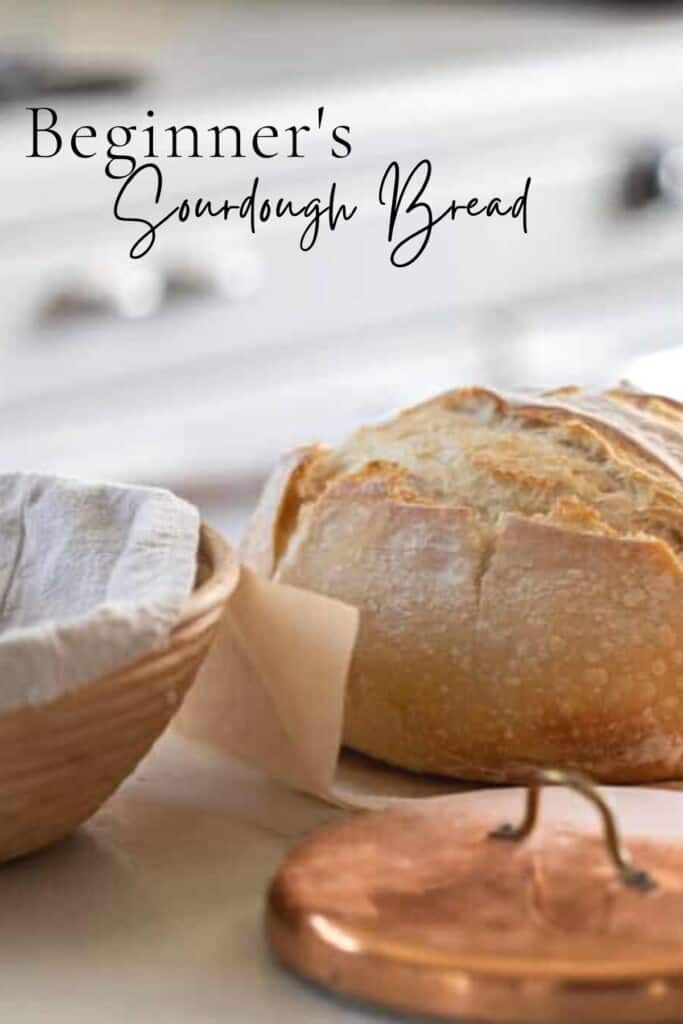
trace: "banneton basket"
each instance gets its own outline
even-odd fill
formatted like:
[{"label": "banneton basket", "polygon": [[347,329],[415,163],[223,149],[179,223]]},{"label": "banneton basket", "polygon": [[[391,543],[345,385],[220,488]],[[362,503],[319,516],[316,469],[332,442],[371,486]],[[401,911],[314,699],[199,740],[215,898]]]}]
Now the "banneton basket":
[{"label": "banneton basket", "polygon": [[196,586],[166,646],[130,665],[45,704],[0,713],[0,862],[37,850],[62,839],[93,814],[131,772],[167,726],[192,683],[213,638],[227,600],[236,583],[239,569],[230,548],[209,528],[201,526]]}]

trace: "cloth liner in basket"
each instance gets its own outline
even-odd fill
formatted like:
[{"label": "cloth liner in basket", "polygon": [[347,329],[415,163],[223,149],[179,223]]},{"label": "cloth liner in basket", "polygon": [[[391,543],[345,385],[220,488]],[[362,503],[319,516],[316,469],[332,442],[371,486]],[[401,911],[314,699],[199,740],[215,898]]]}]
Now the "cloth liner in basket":
[{"label": "cloth liner in basket", "polygon": [[167,492],[157,489],[88,483],[42,476],[14,474],[0,476],[0,711],[47,702],[151,651],[174,627],[192,589],[196,573],[199,524],[197,509]]}]

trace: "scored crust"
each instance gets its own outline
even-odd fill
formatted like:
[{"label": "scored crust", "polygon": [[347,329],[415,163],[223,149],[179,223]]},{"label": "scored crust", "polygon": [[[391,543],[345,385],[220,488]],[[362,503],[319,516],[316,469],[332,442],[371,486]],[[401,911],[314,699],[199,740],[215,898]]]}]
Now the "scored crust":
[{"label": "scored crust", "polygon": [[522,780],[538,764],[585,770],[604,781],[646,781],[683,775],[683,408],[673,401],[620,389],[597,397],[572,389],[506,398],[485,389],[462,389],[410,409],[384,425],[363,429],[337,450],[308,448],[271,480],[254,521],[249,548],[271,551],[256,571],[350,602],[361,609],[360,631],[350,672],[345,721],[345,742],[353,748],[405,768],[479,780]]}]

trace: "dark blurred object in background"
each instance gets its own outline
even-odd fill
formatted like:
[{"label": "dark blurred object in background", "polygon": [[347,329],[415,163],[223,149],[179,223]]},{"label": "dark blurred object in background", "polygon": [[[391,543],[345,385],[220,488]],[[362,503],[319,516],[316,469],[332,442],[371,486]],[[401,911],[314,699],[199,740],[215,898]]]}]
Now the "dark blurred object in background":
[{"label": "dark blurred object in background", "polygon": [[140,81],[139,76],[128,71],[95,67],[84,69],[46,56],[0,52],[0,103],[19,102],[39,99],[46,96],[56,97],[82,94],[86,95],[128,92]]}]

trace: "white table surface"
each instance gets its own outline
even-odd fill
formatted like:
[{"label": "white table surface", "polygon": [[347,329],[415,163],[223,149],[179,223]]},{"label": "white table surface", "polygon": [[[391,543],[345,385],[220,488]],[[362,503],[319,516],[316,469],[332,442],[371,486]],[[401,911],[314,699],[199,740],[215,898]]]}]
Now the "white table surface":
[{"label": "white table surface", "polygon": [[264,780],[258,774],[167,734],[137,771],[100,812],[73,837],[59,846],[0,868],[0,974],[0,1020],[12,1024],[211,1024],[215,1022],[338,1022],[373,1019],[300,983],[272,961],[264,940],[261,919],[265,887],[286,850],[300,836],[339,815],[337,811]]}]

